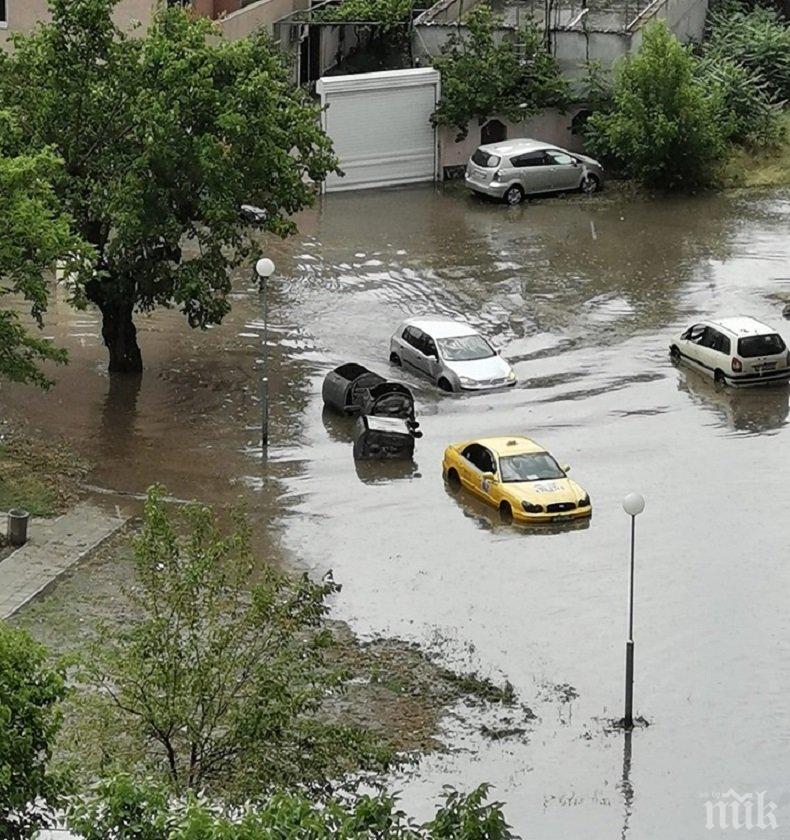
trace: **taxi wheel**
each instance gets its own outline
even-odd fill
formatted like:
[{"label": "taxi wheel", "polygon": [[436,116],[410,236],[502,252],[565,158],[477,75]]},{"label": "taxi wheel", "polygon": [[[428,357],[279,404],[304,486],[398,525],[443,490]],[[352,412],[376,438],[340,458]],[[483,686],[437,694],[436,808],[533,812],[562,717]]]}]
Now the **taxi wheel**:
[{"label": "taxi wheel", "polygon": [[390,363],[394,366],[399,367],[403,366],[401,360],[397,353],[393,352],[390,355]]},{"label": "taxi wheel", "polygon": [[452,392],[453,390],[451,383],[444,377],[439,380],[438,385],[441,390],[447,392]]},{"label": "taxi wheel", "polygon": [[511,506],[508,502],[504,501],[500,503],[499,509],[500,515],[503,522],[507,524],[512,523],[513,519],[513,514]]},{"label": "taxi wheel", "polygon": [[461,489],[461,483],[459,475],[455,469],[451,468],[448,472],[447,476],[447,480],[449,487],[451,491],[456,492]]},{"label": "taxi wheel", "polygon": [[714,382],[718,385],[722,386],[726,385],[726,380],[725,376],[721,370],[717,369],[714,374]]},{"label": "taxi wheel", "polygon": [[678,363],[680,360],[680,352],[677,346],[673,345],[670,349],[670,358],[673,363]]}]

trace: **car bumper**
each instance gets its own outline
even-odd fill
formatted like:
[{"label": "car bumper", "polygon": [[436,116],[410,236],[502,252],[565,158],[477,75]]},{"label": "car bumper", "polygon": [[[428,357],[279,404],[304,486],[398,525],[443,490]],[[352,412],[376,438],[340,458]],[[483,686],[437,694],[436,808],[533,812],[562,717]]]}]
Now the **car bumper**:
[{"label": "car bumper", "polygon": [[508,387],[512,387],[516,385],[518,379],[514,379],[493,383],[478,383],[471,386],[459,385],[460,390],[466,392],[487,391],[496,390]]},{"label": "car bumper", "polygon": [[790,368],[786,368],[755,374],[743,374],[739,375],[725,374],[725,378],[728,384],[734,387],[753,387],[765,385],[787,384],[790,380]]},{"label": "car bumper", "polygon": [[592,513],[592,506],[588,506],[584,508],[576,508],[568,511],[548,513],[528,513],[522,510],[521,511],[513,510],[513,519],[518,522],[534,524],[543,523],[547,524],[580,519],[590,517]]},{"label": "car bumper", "polygon": [[495,181],[484,183],[471,179],[465,175],[465,184],[467,188],[481,194],[491,197],[502,198],[506,189],[507,185],[503,183]]}]

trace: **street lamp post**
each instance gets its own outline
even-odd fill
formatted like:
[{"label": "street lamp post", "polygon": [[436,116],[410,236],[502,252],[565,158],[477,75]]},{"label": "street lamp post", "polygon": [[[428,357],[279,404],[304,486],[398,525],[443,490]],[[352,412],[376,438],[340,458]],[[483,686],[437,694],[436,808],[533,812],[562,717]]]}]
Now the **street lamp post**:
[{"label": "street lamp post", "polygon": [[633,684],[634,662],[633,618],[634,608],[634,563],[635,541],[635,519],[645,508],[645,499],[637,493],[630,493],[623,499],[623,509],[631,518],[631,538],[630,561],[629,597],[628,638],[626,644],[625,714],[623,722],[625,729],[631,729],[633,725]]},{"label": "street lamp post", "polygon": [[262,451],[266,451],[268,444],[268,404],[269,400],[268,387],[268,365],[267,354],[268,350],[267,295],[268,279],[274,274],[275,266],[272,260],[268,258],[261,258],[256,262],[255,269],[258,279],[259,292],[262,299],[263,330],[262,355],[261,394],[261,435]]}]

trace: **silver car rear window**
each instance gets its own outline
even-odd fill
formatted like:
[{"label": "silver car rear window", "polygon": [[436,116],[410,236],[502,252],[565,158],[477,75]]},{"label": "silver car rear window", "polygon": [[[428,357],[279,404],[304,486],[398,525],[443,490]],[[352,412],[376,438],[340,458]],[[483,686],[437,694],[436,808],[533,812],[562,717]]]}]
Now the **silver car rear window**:
[{"label": "silver car rear window", "polygon": [[479,166],[489,168],[493,168],[499,165],[501,158],[497,156],[484,151],[482,149],[478,148],[472,156],[472,161]]},{"label": "silver car rear window", "polygon": [[781,353],[785,350],[785,343],[779,334],[766,334],[741,338],[738,343],[738,354],[744,358],[751,358],[768,355],[773,355]]}]

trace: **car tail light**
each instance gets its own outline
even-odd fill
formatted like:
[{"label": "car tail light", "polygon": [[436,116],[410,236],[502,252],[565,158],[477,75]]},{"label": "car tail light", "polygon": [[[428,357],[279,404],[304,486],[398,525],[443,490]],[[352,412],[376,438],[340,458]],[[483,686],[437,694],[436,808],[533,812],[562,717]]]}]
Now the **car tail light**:
[{"label": "car tail light", "polygon": [[739,359],[734,357],[731,363],[731,367],[734,372],[741,372],[743,368],[742,363]]}]

